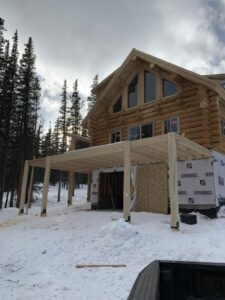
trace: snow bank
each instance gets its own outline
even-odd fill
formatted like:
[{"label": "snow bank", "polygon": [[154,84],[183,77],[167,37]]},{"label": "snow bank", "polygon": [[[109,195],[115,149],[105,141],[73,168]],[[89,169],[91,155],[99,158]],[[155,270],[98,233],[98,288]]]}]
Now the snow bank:
[{"label": "snow bank", "polygon": [[100,237],[114,240],[121,239],[124,241],[127,240],[134,238],[135,238],[138,233],[136,227],[131,224],[127,222],[126,223],[122,218],[118,220],[110,223],[100,228],[100,234],[99,232]]},{"label": "snow bank", "polygon": [[[76,190],[72,207],[67,207],[67,190],[62,189],[62,201],[57,204],[57,187],[50,187],[49,200],[46,218],[40,218],[40,202],[36,203],[29,211],[28,215],[18,216],[18,210],[14,208],[3,210],[0,214],[0,251],[1,255],[0,266],[0,298],[7,300],[15,299],[20,300],[40,299],[45,300],[53,299],[80,300],[90,299],[95,300],[105,300],[126,299],[137,275],[143,268],[154,260],[168,259],[198,261],[225,262],[225,208],[221,209],[218,219],[211,220],[197,213],[198,223],[192,226],[181,223],[180,231],[174,231],[170,229],[170,216],[147,213],[131,213],[131,224],[124,222],[121,218],[121,212],[101,211],[89,211],[90,204],[86,202],[86,187]],[[91,264],[126,264],[127,268],[117,268],[76,269],[76,264]]]}]

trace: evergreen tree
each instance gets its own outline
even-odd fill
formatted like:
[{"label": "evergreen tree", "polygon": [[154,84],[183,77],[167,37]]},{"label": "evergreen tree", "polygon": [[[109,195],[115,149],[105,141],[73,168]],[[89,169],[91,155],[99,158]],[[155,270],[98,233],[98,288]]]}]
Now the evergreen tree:
[{"label": "evergreen tree", "polygon": [[74,84],[73,86],[73,90],[71,98],[70,118],[70,129],[73,134],[80,134],[81,130],[81,125],[82,117],[80,112],[81,108],[81,99],[79,95],[78,86],[78,80],[76,79]]},{"label": "evergreen tree", "polygon": [[67,87],[67,83],[65,79],[62,89],[62,95],[61,106],[59,110],[59,128],[61,132],[62,137],[60,145],[60,152],[62,153],[66,151],[67,147],[67,138],[66,134],[68,130],[68,124],[69,126],[68,117],[68,102]]},{"label": "evergreen tree", "polygon": [[11,55],[8,54],[9,50],[9,42],[7,45],[5,57],[5,62],[7,59],[7,63],[5,69],[2,92],[0,97],[3,108],[3,112],[1,116],[1,133],[0,133],[2,145],[0,153],[1,153],[0,158],[1,163],[0,164],[0,172],[2,176],[0,178],[0,206],[1,208],[3,197],[3,193],[5,188],[5,184],[8,161],[8,159],[11,159],[10,154],[10,146],[12,131],[12,126],[11,126],[13,119],[13,115],[15,108],[16,93],[17,83],[17,77],[18,45],[18,40],[17,31],[16,31],[13,38],[13,45]]},{"label": "evergreen tree", "polygon": [[[33,159],[34,151],[37,117],[38,103],[39,99],[40,87],[37,83],[37,77],[35,67],[35,58],[32,38],[30,37],[27,44],[25,44],[25,49],[20,62],[18,73],[18,80],[17,99],[15,117],[15,125],[17,133],[17,139],[19,136],[19,143],[17,146],[20,152],[18,159],[20,174],[20,182],[19,186],[21,186],[23,169],[25,159]],[[19,200],[16,204],[19,205]]]},{"label": "evergreen tree", "polygon": [[34,157],[37,158],[41,156],[42,150],[42,138],[41,138],[43,134],[44,120],[45,119],[41,118],[38,123],[37,128],[36,136],[35,138],[34,153]]},{"label": "evergreen tree", "polygon": [[58,117],[57,120],[56,120],[52,136],[53,149],[53,153],[56,154],[58,154],[60,151],[60,147],[59,149],[60,143],[60,122]]},{"label": "evergreen tree", "polygon": [[41,153],[43,157],[48,156],[53,154],[52,136],[52,134],[51,123],[50,122],[48,132],[43,136],[42,141],[42,149]]},{"label": "evergreen tree", "polygon": [[98,83],[99,79],[97,74],[96,74],[93,79],[93,82],[91,86],[91,90],[90,97],[89,95],[87,99],[88,107],[88,113],[94,105],[96,101],[96,96],[92,93],[92,89],[98,85]]},{"label": "evergreen tree", "polygon": [[[4,25],[4,21],[1,17],[0,20],[0,93],[1,95],[2,83],[3,83],[4,69],[5,64],[4,61],[4,55],[5,43],[4,32],[5,30]],[[0,108],[1,110],[1,106]]]}]

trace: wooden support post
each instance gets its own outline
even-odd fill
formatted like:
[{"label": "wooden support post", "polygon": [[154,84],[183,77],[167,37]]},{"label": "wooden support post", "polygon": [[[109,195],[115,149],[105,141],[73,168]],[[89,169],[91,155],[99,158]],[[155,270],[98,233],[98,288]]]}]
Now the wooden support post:
[{"label": "wooden support post", "polygon": [[67,201],[68,205],[68,206],[72,205],[72,199],[74,187],[74,172],[69,172],[68,177],[68,203]]},{"label": "wooden support post", "polygon": [[43,190],[41,206],[41,212],[40,216],[43,217],[47,216],[46,215],[47,204],[48,190],[49,183],[50,171],[50,157],[48,156],[46,157],[45,168],[44,181],[43,186]]},{"label": "wooden support post", "polygon": [[87,197],[87,201],[90,202],[91,200],[91,192],[92,178],[92,173],[88,173],[88,182]]},{"label": "wooden support post", "polygon": [[177,178],[177,156],[176,141],[176,137],[175,133],[169,133],[168,136],[168,149],[169,169],[169,190],[170,200],[171,220],[171,228],[178,229],[179,229],[179,206],[178,199]]},{"label": "wooden support post", "polygon": [[28,160],[26,160],[24,165],[23,176],[22,186],[21,190],[20,201],[19,210],[19,214],[23,214],[24,212],[24,207],[26,194],[27,186],[28,175],[29,167]]},{"label": "wooden support post", "polygon": [[33,185],[34,171],[34,167],[32,167],[31,172],[30,182],[28,192],[28,201],[26,210],[26,214],[28,213],[28,209],[32,206],[31,205],[33,194]]},{"label": "wooden support post", "polygon": [[130,214],[131,195],[130,186],[130,181],[131,163],[131,145],[129,140],[128,142],[126,142],[124,149],[124,182],[123,201],[123,216],[125,221],[130,222],[131,219]]}]

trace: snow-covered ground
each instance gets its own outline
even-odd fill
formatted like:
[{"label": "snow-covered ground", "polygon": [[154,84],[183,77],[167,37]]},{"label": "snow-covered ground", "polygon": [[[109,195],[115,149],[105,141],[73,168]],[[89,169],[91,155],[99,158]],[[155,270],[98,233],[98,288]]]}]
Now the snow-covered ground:
[{"label": "snow-covered ground", "polygon": [[[66,206],[66,190],[62,190],[62,202],[56,203],[57,187],[51,187],[46,218],[40,218],[40,202],[36,203],[29,211],[28,215],[18,216],[18,210],[14,208],[8,208],[0,212],[0,300],[16,299],[20,300],[37,299],[47,300],[52,299],[90,299],[95,300],[126,299],[137,275],[144,267],[154,260],[163,259],[168,259],[198,261],[225,262],[225,212],[222,211],[219,218],[213,221],[198,214],[198,224],[193,226],[181,224],[180,232],[170,230],[169,221],[169,216],[146,213],[132,213],[132,224],[125,223],[121,218],[121,212],[99,211],[90,211],[89,206],[86,202],[86,188],[76,190],[72,208]],[[77,269],[75,264],[126,264],[126,268],[91,268]]]}]

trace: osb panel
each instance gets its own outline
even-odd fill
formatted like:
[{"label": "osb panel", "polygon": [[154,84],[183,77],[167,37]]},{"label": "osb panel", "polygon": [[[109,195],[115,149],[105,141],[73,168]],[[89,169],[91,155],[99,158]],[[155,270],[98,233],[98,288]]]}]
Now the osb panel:
[{"label": "osb panel", "polygon": [[136,211],[142,211],[159,213],[168,214],[168,194],[167,171],[167,165],[164,163],[157,163],[159,164],[141,165],[137,166],[137,200]]},{"label": "osb panel", "polygon": [[149,165],[142,165],[137,167],[137,200],[136,211],[149,211],[148,208],[149,188],[148,190],[149,180]]},{"label": "osb panel", "polygon": [[167,172],[167,166],[164,162],[159,164],[150,164],[149,167],[149,200],[148,207],[150,212],[160,213],[167,214],[168,212],[168,193]]}]

